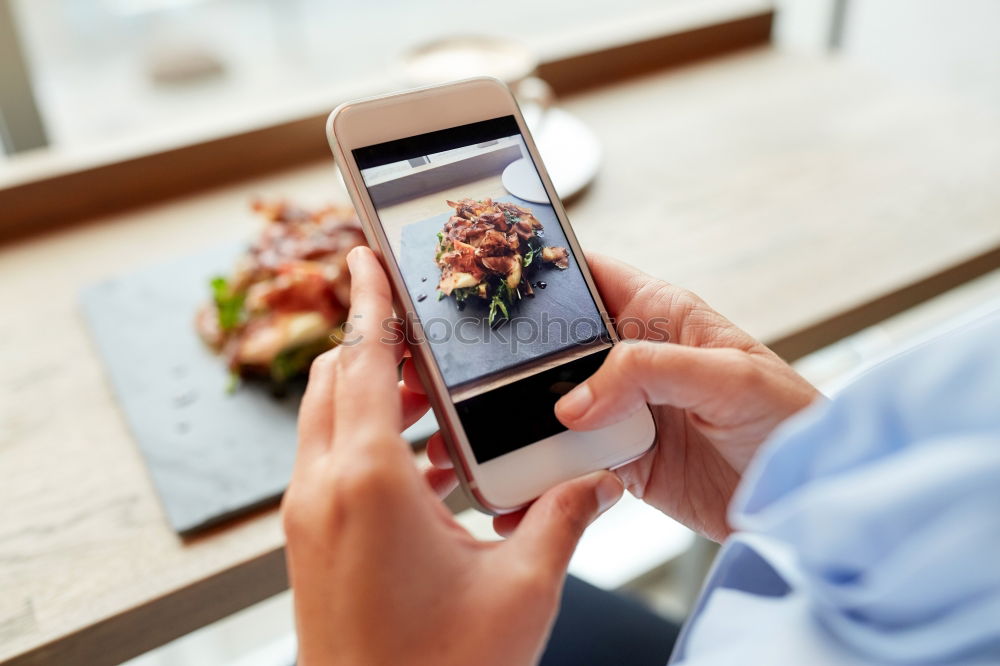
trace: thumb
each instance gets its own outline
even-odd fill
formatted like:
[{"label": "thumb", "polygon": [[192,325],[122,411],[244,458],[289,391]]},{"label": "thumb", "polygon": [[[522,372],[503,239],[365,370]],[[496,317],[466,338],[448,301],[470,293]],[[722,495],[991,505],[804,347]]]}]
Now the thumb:
[{"label": "thumb", "polygon": [[733,348],[699,348],[670,343],[642,341],[622,343],[615,346],[597,372],[560,399],[555,408],[556,415],[563,424],[578,430],[597,429],[623,420],[647,404],[668,405],[697,412],[718,405],[726,405],[727,389],[742,388],[756,370],[749,354]]},{"label": "thumb", "polygon": [[563,483],[549,490],[530,506],[513,536],[506,542],[508,546],[526,551],[529,560],[538,563],[549,572],[560,578],[564,575],[570,559],[583,532],[598,516],[616,503],[623,494],[623,484],[616,475],[608,471],[598,471]]}]

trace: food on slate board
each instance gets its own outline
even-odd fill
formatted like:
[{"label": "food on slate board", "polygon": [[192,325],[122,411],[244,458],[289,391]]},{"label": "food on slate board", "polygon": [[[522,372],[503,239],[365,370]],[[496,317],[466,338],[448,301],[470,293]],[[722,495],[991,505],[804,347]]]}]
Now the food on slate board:
[{"label": "food on slate board", "polygon": [[530,209],[510,203],[465,198],[458,201],[446,201],[455,211],[438,234],[435,262],[442,272],[438,286],[439,298],[452,297],[461,309],[471,297],[489,304],[488,319],[490,325],[510,319],[513,308],[524,297],[535,294],[528,276],[538,269],[539,264],[546,263],[564,270],[569,266],[568,250],[563,247],[545,246],[542,239],[543,226]]},{"label": "food on slate board", "polygon": [[337,334],[348,314],[350,286],[346,255],[354,247],[366,242],[353,208],[333,205],[311,211],[285,201],[259,202],[253,204],[254,210],[265,218],[265,225],[258,237],[238,260],[231,275],[211,279],[212,299],[198,311],[195,322],[198,333],[207,344],[224,358],[232,374],[234,388],[239,377],[268,377],[277,387],[307,370],[314,358],[336,344]]}]

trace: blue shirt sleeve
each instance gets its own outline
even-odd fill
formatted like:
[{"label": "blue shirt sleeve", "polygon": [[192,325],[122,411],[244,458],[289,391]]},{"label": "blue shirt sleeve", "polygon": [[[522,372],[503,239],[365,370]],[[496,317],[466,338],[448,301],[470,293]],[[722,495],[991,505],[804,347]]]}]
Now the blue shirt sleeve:
[{"label": "blue shirt sleeve", "polygon": [[[816,663],[1000,663],[1000,318],[994,317],[919,346],[875,368],[830,401],[818,404],[781,426],[751,465],[731,506],[730,519],[737,532],[725,546],[675,653],[674,662],[694,665],[716,663],[704,627],[747,637],[743,663],[755,663],[754,633],[742,634],[739,627],[770,617],[797,623],[810,638],[790,641],[795,650],[782,657],[780,646],[766,646],[767,663],[801,663],[813,649]],[[725,636],[717,636],[719,648],[732,649]],[[762,609],[758,616],[746,612],[754,603]]]}]

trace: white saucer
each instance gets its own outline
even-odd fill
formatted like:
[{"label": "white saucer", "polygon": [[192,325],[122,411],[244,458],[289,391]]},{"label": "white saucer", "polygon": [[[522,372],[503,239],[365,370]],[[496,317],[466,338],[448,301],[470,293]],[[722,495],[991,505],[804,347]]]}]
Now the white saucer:
[{"label": "white saucer", "polygon": [[[601,155],[600,143],[592,131],[582,122],[568,112],[558,108],[550,108],[539,121],[529,123],[537,145],[560,199],[568,199],[577,194],[593,181],[599,170]],[[502,174],[503,185],[514,196],[536,203],[549,203],[535,170],[528,160],[522,159],[509,164]]]}]

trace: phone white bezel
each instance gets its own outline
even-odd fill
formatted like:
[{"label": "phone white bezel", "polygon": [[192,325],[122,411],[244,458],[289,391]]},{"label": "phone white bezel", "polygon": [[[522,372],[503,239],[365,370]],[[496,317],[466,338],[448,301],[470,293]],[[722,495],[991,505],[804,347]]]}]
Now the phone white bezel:
[{"label": "phone white bezel", "polygon": [[[326,133],[346,186],[362,222],[368,242],[389,273],[398,312],[414,313],[415,309],[351,150],[389,141],[504,116],[514,117],[575,257],[614,343],[619,342],[576,238],[516,102],[506,85],[497,79],[482,77],[344,103],[330,113]],[[416,367],[429,391],[429,397],[460,480],[471,500],[482,510],[496,515],[519,509],[556,484],[588,472],[620,466],[645,454],[655,442],[655,424],[649,409],[641,410],[621,423],[591,432],[565,431],[483,463],[477,462],[443,379],[415,317],[405,317],[415,327],[408,332],[417,343],[413,350]]]}]

